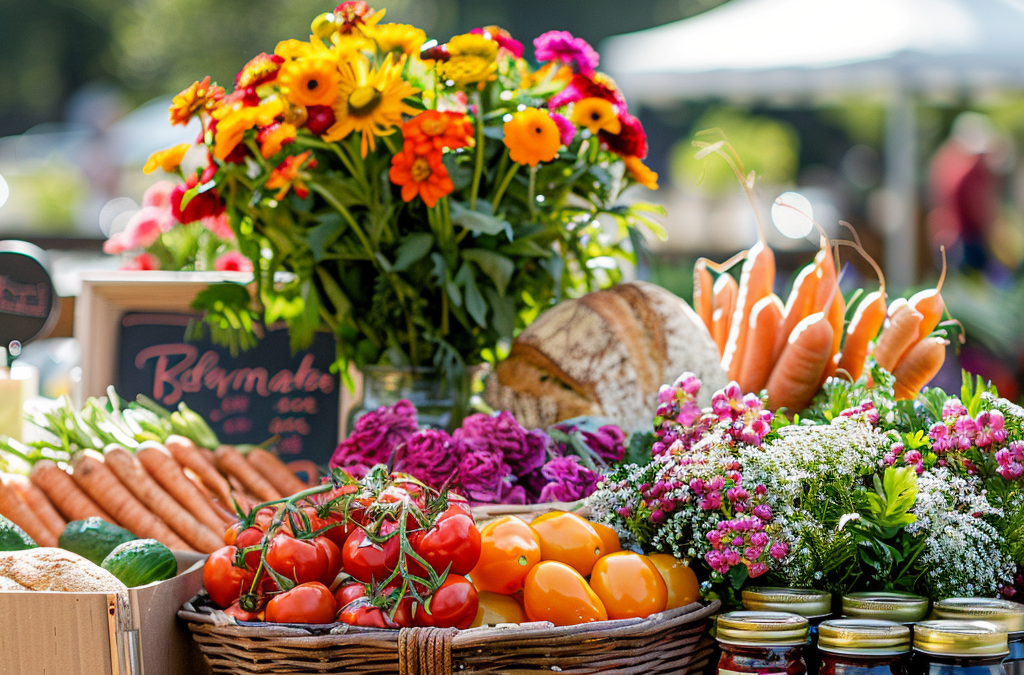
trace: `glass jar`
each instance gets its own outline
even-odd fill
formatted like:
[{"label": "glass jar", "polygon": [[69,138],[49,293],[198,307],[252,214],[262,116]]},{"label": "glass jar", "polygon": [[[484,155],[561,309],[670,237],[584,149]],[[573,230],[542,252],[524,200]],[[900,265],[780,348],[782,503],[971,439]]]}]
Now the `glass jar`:
[{"label": "glass jar", "polygon": [[911,671],[913,675],[1006,675],[1002,662],[1008,653],[1007,633],[996,625],[984,622],[941,619],[921,622],[916,625],[914,631],[914,651]]},{"label": "glass jar", "polygon": [[716,625],[716,638],[722,648],[718,668],[719,675],[770,675],[774,674],[803,675],[808,672],[804,656],[804,649],[807,643],[808,623],[806,619],[796,614],[778,612],[736,611],[719,616]]},{"label": "glass jar", "polygon": [[929,599],[911,593],[896,591],[871,591],[846,594],[842,599],[842,613],[844,617],[884,620],[906,625],[913,624],[926,618],[929,610]]},{"label": "glass jar", "polygon": [[742,590],[742,601],[746,610],[757,611],[786,612],[806,617],[809,625],[808,635],[809,645],[805,652],[805,659],[810,673],[816,673],[820,662],[817,647],[819,625],[831,617],[832,596],[828,592],[807,588],[763,587],[754,587]]},{"label": "glass jar", "polygon": [[823,622],[819,627],[819,648],[821,658],[820,675],[906,675],[906,656],[911,650],[911,634],[909,628],[895,622],[871,619],[838,619]]},{"label": "glass jar", "polygon": [[347,422],[347,429],[350,433],[355,423],[361,416],[382,406],[390,406],[403,399],[409,400],[417,408],[417,419],[420,427],[432,427],[452,431],[460,425],[467,412],[470,393],[470,376],[456,377],[439,369],[423,367],[365,366],[361,371],[363,378],[363,396],[359,404],[350,411]]},{"label": "glass jar", "polygon": [[1024,675],[1024,605],[1003,599],[981,598],[949,598],[935,603],[933,613],[937,619],[979,620],[991,623],[1008,632],[1008,642],[1009,654],[1003,662],[1007,675]]}]

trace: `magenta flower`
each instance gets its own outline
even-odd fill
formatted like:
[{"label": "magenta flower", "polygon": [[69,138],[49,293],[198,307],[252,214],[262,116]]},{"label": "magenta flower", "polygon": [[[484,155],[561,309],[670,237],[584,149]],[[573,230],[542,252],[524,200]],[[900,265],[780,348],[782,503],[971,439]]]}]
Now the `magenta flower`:
[{"label": "magenta flower", "polygon": [[396,453],[395,470],[410,474],[430,486],[440,488],[454,473],[465,450],[443,430],[425,429],[413,433]]},{"label": "magenta flower", "polygon": [[769,554],[776,559],[780,559],[786,556],[789,552],[789,545],[785,542],[777,542],[770,547]]},{"label": "magenta flower", "polygon": [[507,31],[496,26],[490,26],[483,28],[475,28],[470,30],[471,34],[483,35],[488,39],[498,43],[500,49],[505,51],[514,58],[522,58],[524,50],[522,43],[514,39]]},{"label": "magenta flower", "polygon": [[604,425],[595,432],[583,431],[582,435],[587,446],[609,464],[621,463],[626,451],[625,443],[626,435],[622,429],[614,425]]},{"label": "magenta flower", "polygon": [[338,467],[345,468],[359,466],[367,467],[388,462],[394,453],[418,429],[416,409],[410,401],[403,399],[390,406],[383,406],[360,417],[356,422],[352,434],[338,446],[332,456],[329,464],[332,469]]},{"label": "magenta flower", "polygon": [[461,442],[465,442],[475,448],[486,449],[499,455],[515,475],[523,475],[539,467],[544,463],[547,444],[546,433],[528,440],[527,432],[509,411],[503,411],[492,417],[481,413],[471,415],[464,420],[462,428],[455,431],[454,438]]},{"label": "magenta flower", "polygon": [[556,113],[550,113],[550,117],[555,123],[558,128],[562,145],[567,146],[571,145],[577,132],[576,127],[565,117]]},{"label": "magenta flower", "polygon": [[596,51],[582,38],[577,38],[565,31],[550,31],[541,35],[534,40],[535,54],[539,62],[557,61],[572,66],[575,71],[588,76],[592,76],[599,63],[599,57]]},{"label": "magenta flower", "polygon": [[501,454],[490,450],[471,450],[462,457],[458,464],[456,482],[459,488],[459,492],[474,502],[487,503],[495,503],[500,501],[504,487],[505,480],[511,476],[511,469],[503,461]]}]

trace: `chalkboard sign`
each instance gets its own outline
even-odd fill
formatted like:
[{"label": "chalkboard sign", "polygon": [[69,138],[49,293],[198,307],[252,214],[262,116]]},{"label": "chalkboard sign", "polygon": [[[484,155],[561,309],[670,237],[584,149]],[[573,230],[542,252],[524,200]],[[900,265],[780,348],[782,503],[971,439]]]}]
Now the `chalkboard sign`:
[{"label": "chalkboard sign", "polygon": [[310,349],[292,355],[287,328],[283,324],[261,329],[263,334],[256,347],[233,358],[228,350],[207,340],[189,341],[184,338],[191,314],[135,311],[121,315],[114,385],[121,397],[131,400],[141,393],[172,410],[182,401],[206,419],[224,444],[259,444],[274,436],[281,437],[275,449],[284,461],[309,460],[325,466],[337,444],[339,425],[339,381],[328,369],[335,359],[335,343],[330,333],[318,333]]}]

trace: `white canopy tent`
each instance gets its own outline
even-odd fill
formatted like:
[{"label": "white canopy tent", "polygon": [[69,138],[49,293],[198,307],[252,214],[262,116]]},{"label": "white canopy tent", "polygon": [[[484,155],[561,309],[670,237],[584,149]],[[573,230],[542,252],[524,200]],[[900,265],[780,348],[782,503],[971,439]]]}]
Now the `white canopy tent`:
[{"label": "white canopy tent", "polygon": [[632,102],[656,106],[685,99],[718,98],[751,100],[823,102],[853,95],[884,96],[888,110],[885,151],[888,200],[883,228],[887,239],[885,269],[889,285],[896,290],[914,282],[918,233],[912,225],[916,209],[917,144],[915,102],[961,94],[981,95],[1001,90],[1024,88],[1024,0],[734,0],[695,17],[652,29],[610,38],[602,45],[603,67],[614,77]]}]

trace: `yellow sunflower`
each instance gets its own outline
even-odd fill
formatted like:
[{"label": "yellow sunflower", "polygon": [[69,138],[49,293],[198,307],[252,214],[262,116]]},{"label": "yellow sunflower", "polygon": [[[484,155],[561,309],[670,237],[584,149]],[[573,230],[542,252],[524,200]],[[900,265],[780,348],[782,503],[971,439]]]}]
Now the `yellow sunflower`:
[{"label": "yellow sunflower", "polygon": [[426,40],[426,35],[424,31],[412,25],[392,23],[378,25],[366,31],[369,36],[376,42],[380,50],[385,53],[399,51],[410,57],[418,56],[421,48]]},{"label": "yellow sunflower", "polygon": [[339,74],[336,62],[331,58],[316,56],[299,58],[285,63],[282,67],[279,78],[283,93],[293,103],[304,106],[321,105],[329,105],[336,99]]},{"label": "yellow sunflower", "polygon": [[143,174],[149,174],[160,168],[167,172],[174,171],[180,164],[192,144],[190,143],[182,143],[163,150],[152,153],[145,164],[143,170]]},{"label": "yellow sunflower", "polygon": [[576,102],[573,107],[572,120],[576,125],[587,128],[592,134],[596,134],[600,131],[605,131],[611,134],[619,134],[621,130],[621,123],[617,116],[616,105],[602,98],[594,97],[589,97]]},{"label": "yellow sunflower", "polygon": [[437,64],[438,72],[444,79],[453,81],[456,86],[463,87],[496,79],[498,43],[481,35],[471,34],[454,36],[447,45],[450,60]]},{"label": "yellow sunflower", "polygon": [[361,152],[364,157],[375,147],[375,136],[388,136],[394,127],[402,125],[402,114],[414,115],[417,111],[402,100],[406,97],[411,96],[418,90],[401,78],[407,57],[403,56],[396,61],[393,54],[389,54],[378,69],[372,69],[367,59],[360,55],[340,64],[340,77],[338,83],[338,95],[332,106],[336,121],[322,137],[329,142],[343,139],[353,132],[362,133]]}]

